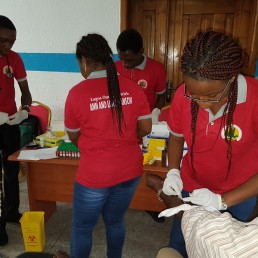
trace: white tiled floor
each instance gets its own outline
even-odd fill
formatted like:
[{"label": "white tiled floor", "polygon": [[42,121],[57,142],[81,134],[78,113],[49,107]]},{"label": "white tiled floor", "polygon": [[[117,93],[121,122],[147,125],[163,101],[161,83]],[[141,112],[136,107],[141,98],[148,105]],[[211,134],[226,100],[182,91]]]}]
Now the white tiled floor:
[{"label": "white tiled floor", "polygon": [[[126,235],[126,239],[124,247],[123,258],[155,258],[160,247],[165,246],[168,242],[171,223],[171,219],[166,219],[165,223],[157,223],[144,211],[129,210],[126,216],[127,231]],[[71,216],[71,204],[65,203],[58,203],[57,211],[45,225],[46,237],[46,243],[44,251],[54,253],[58,250],[63,250],[69,253],[69,247]],[[9,244],[0,248],[0,258],[14,258],[25,251],[24,247],[22,234],[20,225],[8,223],[7,226],[7,231],[9,238]],[[106,248],[105,241],[105,230],[101,219],[94,232],[93,249],[92,248],[91,258],[105,258],[105,252]],[[28,202],[26,178],[22,176],[20,184],[20,191],[21,203],[20,210],[21,212],[28,211]]]}]

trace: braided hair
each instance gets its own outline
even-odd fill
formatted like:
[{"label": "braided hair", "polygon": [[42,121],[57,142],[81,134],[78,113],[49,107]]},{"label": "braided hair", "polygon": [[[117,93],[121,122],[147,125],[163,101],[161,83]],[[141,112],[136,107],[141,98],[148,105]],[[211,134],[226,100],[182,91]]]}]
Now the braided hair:
[{"label": "braided hair", "polygon": [[[213,31],[206,32],[199,32],[196,37],[188,42],[184,48],[181,60],[181,70],[183,74],[197,80],[228,80],[234,78],[229,87],[228,100],[223,112],[221,126],[225,127],[225,140],[228,146],[227,151],[227,157],[229,161],[228,170],[228,174],[231,166],[232,150],[231,142],[232,140],[232,134],[233,116],[236,105],[238,92],[238,85],[237,76],[243,69],[247,62],[247,56],[244,51],[234,39],[222,33]],[[196,130],[196,124],[199,107],[196,101],[191,100],[191,111],[192,117],[191,126],[192,136],[191,157],[193,170],[195,174],[193,163],[193,151],[195,142]]]},{"label": "braided hair", "polygon": [[82,39],[77,43],[76,54],[77,59],[80,60],[84,57],[96,63],[101,63],[106,66],[108,91],[110,103],[111,108],[112,116],[116,118],[118,125],[118,129],[120,136],[122,133],[122,124],[124,120],[122,108],[122,104],[119,84],[118,80],[117,71],[113,59],[113,55],[112,51],[104,37],[98,34],[89,34],[82,37]]}]

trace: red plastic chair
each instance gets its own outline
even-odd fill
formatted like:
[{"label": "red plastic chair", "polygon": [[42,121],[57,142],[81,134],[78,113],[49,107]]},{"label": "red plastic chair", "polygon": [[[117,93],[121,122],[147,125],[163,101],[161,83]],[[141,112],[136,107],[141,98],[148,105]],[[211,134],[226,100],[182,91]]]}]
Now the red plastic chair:
[{"label": "red plastic chair", "polygon": [[46,132],[51,123],[51,114],[52,116],[51,110],[48,106],[38,101],[32,101],[31,107],[30,114],[37,116],[39,120],[41,125],[42,131],[44,133]]}]

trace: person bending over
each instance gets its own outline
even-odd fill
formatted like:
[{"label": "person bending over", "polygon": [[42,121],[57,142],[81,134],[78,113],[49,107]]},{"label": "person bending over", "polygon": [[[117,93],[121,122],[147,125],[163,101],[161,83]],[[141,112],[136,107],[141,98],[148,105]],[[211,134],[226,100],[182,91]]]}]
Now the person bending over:
[{"label": "person bending over", "polygon": [[[199,33],[185,45],[181,59],[181,69],[183,74],[184,82],[176,91],[169,111],[168,124],[170,131],[168,143],[168,157],[169,171],[163,185],[163,192],[168,195],[177,195],[185,201],[204,206],[212,206],[218,210],[228,210],[236,220],[245,222],[250,216],[254,209],[258,192],[258,88],[258,80],[241,74],[247,63],[248,57],[235,39],[223,33],[212,31]],[[172,227],[169,245],[179,251],[183,256],[187,257],[184,240],[181,229],[181,221],[175,217]],[[189,148],[187,154],[182,158],[184,141]]]},{"label": "person bending over", "polygon": [[158,118],[160,111],[165,105],[166,76],[164,65],[159,62],[151,58],[147,57],[144,53],[143,41],[142,37],[138,31],[134,29],[128,29],[121,32],[117,39],[116,45],[118,54],[120,60],[116,61],[115,63],[118,73],[134,81],[142,88],[146,95],[149,103],[150,108],[152,112],[152,119],[153,123],[158,122]]},{"label": "person bending over", "polygon": [[[151,58],[147,57],[144,53],[143,40],[141,34],[137,30],[133,29],[126,29],[120,33],[117,39],[116,45],[118,53],[120,59],[115,63],[117,70],[119,74],[128,78],[134,81],[142,88],[146,95],[149,103],[150,109],[152,112],[152,123],[154,124],[158,122],[158,118],[160,114],[160,110],[164,107],[165,103],[166,77],[165,69],[163,65],[159,62]],[[158,213],[153,211],[146,211],[155,221],[160,222],[164,222],[164,218],[158,218]],[[142,140],[144,148],[148,146],[148,140],[145,136]]]}]

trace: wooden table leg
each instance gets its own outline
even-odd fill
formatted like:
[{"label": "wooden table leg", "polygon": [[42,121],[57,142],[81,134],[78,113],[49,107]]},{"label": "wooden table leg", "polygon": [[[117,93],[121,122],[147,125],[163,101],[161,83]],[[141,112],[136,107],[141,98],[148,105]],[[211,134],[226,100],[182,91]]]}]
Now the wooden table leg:
[{"label": "wooden table leg", "polygon": [[43,211],[45,212],[44,217],[45,224],[47,222],[52,215],[56,210],[56,202],[47,201],[33,200],[34,201],[30,202],[30,210],[33,211]]},{"label": "wooden table leg", "polygon": [[[27,181],[28,193],[29,201],[30,211],[43,211],[45,212],[44,217],[45,224],[48,220],[56,210],[56,203],[55,201],[51,201],[37,200],[35,196],[36,196],[35,193],[36,192],[34,188],[37,184],[32,178],[34,178],[32,174],[33,173],[37,173],[37,171],[33,171],[32,166],[30,166],[27,162],[26,167],[26,177]],[[40,179],[41,178],[37,179],[40,180]]]}]

